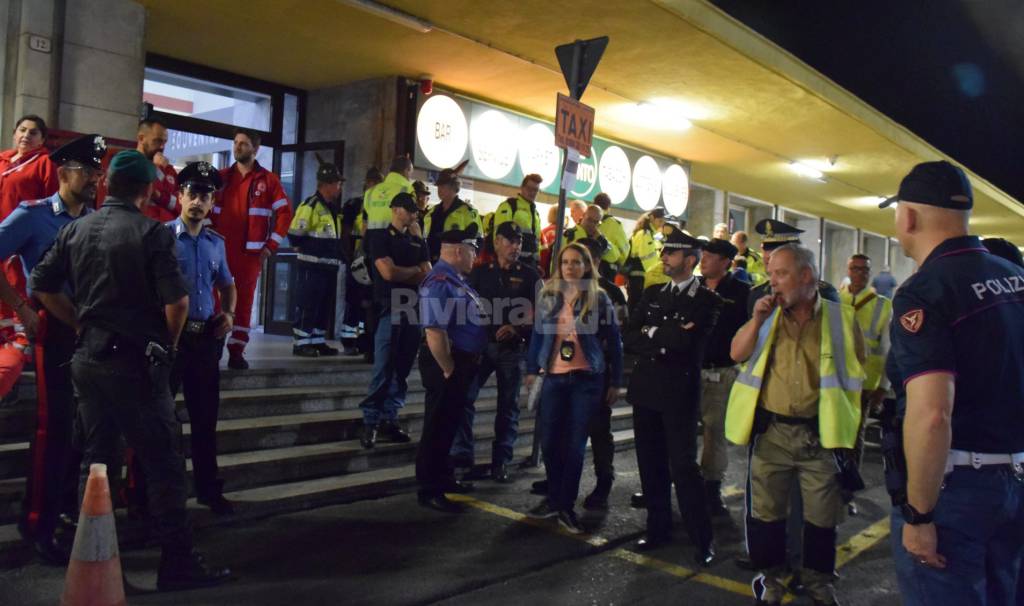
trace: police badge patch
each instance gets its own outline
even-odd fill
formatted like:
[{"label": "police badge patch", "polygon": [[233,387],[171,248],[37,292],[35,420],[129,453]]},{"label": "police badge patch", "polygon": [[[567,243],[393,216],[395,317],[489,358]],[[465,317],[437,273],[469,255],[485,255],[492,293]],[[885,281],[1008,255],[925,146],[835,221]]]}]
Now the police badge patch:
[{"label": "police badge patch", "polygon": [[916,334],[921,328],[923,324],[924,314],[923,309],[916,309],[905,313],[900,318],[900,324],[906,331],[912,334]]}]

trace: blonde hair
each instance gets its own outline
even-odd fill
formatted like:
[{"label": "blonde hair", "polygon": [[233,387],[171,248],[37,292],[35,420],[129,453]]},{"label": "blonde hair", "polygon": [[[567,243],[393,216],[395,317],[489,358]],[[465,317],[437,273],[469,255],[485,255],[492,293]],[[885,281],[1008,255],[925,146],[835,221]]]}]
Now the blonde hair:
[{"label": "blonde hair", "polygon": [[553,275],[544,285],[540,293],[541,297],[552,296],[564,292],[565,282],[562,278],[561,262],[564,255],[571,250],[576,252],[582,257],[585,268],[583,277],[580,282],[578,289],[584,298],[580,314],[581,319],[591,310],[597,310],[599,296],[601,291],[597,278],[598,273],[595,268],[593,259],[588,249],[577,241],[564,246],[559,252],[553,268]]},{"label": "blonde hair", "polygon": [[639,218],[634,226],[633,232],[634,236],[637,233],[647,229],[653,230],[652,221],[654,217],[651,211],[646,212]]}]

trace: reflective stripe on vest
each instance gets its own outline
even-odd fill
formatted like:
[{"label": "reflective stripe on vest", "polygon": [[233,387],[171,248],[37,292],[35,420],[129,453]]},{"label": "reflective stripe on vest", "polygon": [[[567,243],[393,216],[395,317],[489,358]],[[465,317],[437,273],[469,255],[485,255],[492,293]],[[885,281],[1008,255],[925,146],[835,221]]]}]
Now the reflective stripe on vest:
[{"label": "reflective stripe on vest", "polygon": [[864,390],[876,390],[880,383],[885,364],[881,339],[884,326],[888,323],[891,316],[891,304],[889,300],[877,295],[872,302],[873,307],[871,312],[870,321],[867,327],[862,327],[865,343],[867,359],[865,363],[866,378],[864,384]]},{"label": "reflective stripe on vest", "polygon": [[[864,379],[864,369],[856,358],[855,341],[853,330],[855,320],[852,307],[822,299],[822,329],[819,363],[819,437],[824,448],[852,448],[856,440],[861,416],[860,397]],[[775,340],[781,312],[777,307],[768,320],[759,330],[753,354],[742,366],[730,394],[726,415],[725,434],[728,439],[737,444],[749,443],[770,351]]]}]

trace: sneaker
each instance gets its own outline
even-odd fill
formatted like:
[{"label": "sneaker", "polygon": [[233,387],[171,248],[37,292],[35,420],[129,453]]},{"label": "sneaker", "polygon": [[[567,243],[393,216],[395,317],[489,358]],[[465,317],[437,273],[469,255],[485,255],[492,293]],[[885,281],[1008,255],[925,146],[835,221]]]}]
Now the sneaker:
[{"label": "sneaker", "polygon": [[537,505],[526,513],[527,517],[534,519],[546,519],[555,517],[559,515],[558,511],[551,508],[546,498]]},{"label": "sneaker", "polygon": [[586,533],[585,531],[579,522],[574,511],[570,509],[557,512],[558,523],[560,527],[571,534],[577,535]]}]

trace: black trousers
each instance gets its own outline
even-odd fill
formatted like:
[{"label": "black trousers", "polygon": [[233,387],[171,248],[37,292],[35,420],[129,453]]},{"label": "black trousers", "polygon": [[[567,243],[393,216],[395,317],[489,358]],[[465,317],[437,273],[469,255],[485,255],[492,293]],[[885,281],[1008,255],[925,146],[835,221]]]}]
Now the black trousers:
[{"label": "black trousers", "polygon": [[593,463],[595,476],[599,479],[605,478],[610,480],[614,478],[614,457],[615,453],[614,440],[611,430],[611,422],[612,408],[603,403],[598,408],[587,427],[592,448]]},{"label": "black trousers", "polygon": [[113,333],[87,326],[72,360],[72,377],[78,402],[78,418],[82,433],[83,449],[79,487],[79,502],[83,496],[91,463],[103,463],[113,470],[120,464],[119,443],[122,435],[132,449],[147,479],[147,501],[155,526],[155,536],[166,552],[184,553],[191,549],[192,541],[187,522],[185,464],[179,448],[179,428],[169,387],[170,367],[161,365],[152,365],[147,362],[140,347]]},{"label": "black trousers", "polygon": [[220,372],[218,362],[224,341],[209,334],[202,335],[183,333],[179,342],[179,351],[171,371],[170,382],[172,397],[182,388],[190,422],[191,436],[191,457],[193,464],[193,478],[196,496],[203,498],[211,498],[221,494],[221,483],[218,478],[216,432],[220,399],[219,394]]},{"label": "black trousers", "polygon": [[78,507],[78,469],[81,453],[74,443],[74,427],[77,407],[71,377],[70,362],[75,349],[76,335],[70,327],[47,315],[45,321],[45,337],[36,343],[37,425],[31,441],[25,496],[22,509],[21,526],[27,535],[44,540],[53,534],[60,514],[65,513],[74,518]]},{"label": "black trousers", "polygon": [[428,348],[424,344],[419,351],[419,367],[425,390],[425,413],[424,424],[416,458],[416,476],[421,496],[435,496],[443,493],[445,487],[454,479],[448,456],[457,431],[463,419],[468,402],[470,389],[476,377],[479,366],[479,356],[452,351],[456,369],[449,378],[445,379],[442,371]]},{"label": "black trousers", "polygon": [[312,336],[322,342],[330,322],[330,316],[334,313],[333,296],[336,290],[337,267],[318,263],[299,261],[296,265],[297,275],[294,300],[294,331],[297,345],[308,344],[299,341],[308,341]]},{"label": "black trousers", "polygon": [[663,412],[637,405],[633,405],[633,414],[636,450],[642,487],[647,503],[647,533],[649,537],[669,537],[672,525],[671,488],[674,482],[680,510],[689,539],[700,548],[712,542],[712,527],[701,470],[696,458],[697,448],[697,421],[699,417],[699,406],[674,406]]}]

